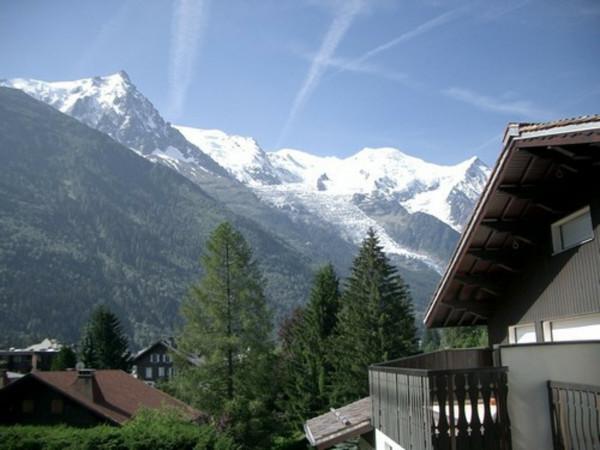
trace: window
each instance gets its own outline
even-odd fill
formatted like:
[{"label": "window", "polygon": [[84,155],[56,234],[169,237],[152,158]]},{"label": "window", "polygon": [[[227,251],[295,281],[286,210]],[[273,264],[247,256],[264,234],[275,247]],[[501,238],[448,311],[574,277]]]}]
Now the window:
[{"label": "window", "polygon": [[170,361],[170,356],[167,354],[163,354],[163,362],[169,363]]},{"label": "window", "polygon": [[53,399],[51,402],[51,413],[54,414],[62,414],[63,412],[64,407],[63,400],[61,399]]},{"label": "window", "polygon": [[160,378],[164,378],[165,376],[165,368],[161,366],[159,366],[158,369],[158,377]]},{"label": "window", "polygon": [[600,340],[600,314],[591,314],[582,316],[543,322],[544,340],[548,342],[574,341],[591,340]]},{"label": "window", "polygon": [[152,367],[146,367],[145,370],[145,378],[148,379],[152,379]]},{"label": "window", "polygon": [[594,234],[589,206],[588,206],[554,223],[551,227],[554,253],[558,253],[586,242],[594,238]]},{"label": "window", "polygon": [[174,371],[173,367],[169,367],[168,370],[168,377],[171,378],[172,378]]},{"label": "window", "polygon": [[22,403],[22,412],[25,413],[33,413],[34,407],[34,403],[32,399],[24,399]]},{"label": "window", "polygon": [[522,324],[509,327],[509,343],[513,344],[517,344],[532,343],[537,342],[537,338],[535,329],[535,325],[532,323],[530,324]]}]

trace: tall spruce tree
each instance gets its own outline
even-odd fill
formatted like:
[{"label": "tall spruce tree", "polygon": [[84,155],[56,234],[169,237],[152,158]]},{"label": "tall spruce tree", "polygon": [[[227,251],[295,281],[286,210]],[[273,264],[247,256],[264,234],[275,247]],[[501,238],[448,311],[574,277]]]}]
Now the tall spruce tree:
[{"label": "tall spruce tree", "polygon": [[407,287],[383,251],[375,232],[370,229],[353,263],[351,274],[346,284],[338,321],[336,341],[332,358],[335,368],[333,395],[337,403],[352,401],[368,394],[368,366],[373,363],[401,357],[415,352],[417,345],[415,324],[410,295]]},{"label": "tall spruce tree", "polygon": [[92,312],[88,322],[84,330],[84,335],[80,347],[80,358],[86,367],[98,369],[117,369],[128,370],[129,366],[129,358],[128,341],[122,330],[120,322],[117,316],[105,305],[99,305]]},{"label": "tall spruce tree", "polygon": [[71,368],[75,368],[77,361],[77,356],[71,347],[64,345],[59,351],[52,361],[50,370],[55,371],[60,371],[65,370]]},{"label": "tall spruce tree", "polygon": [[211,415],[218,424],[228,429],[238,441],[249,447],[265,445],[268,427],[272,425],[272,403],[274,397],[272,378],[273,358],[272,325],[263,290],[263,278],[249,246],[241,234],[232,228],[229,223],[223,223],[214,230],[207,244],[207,249],[202,261],[204,275],[182,304],[183,328],[177,340],[178,346],[184,353],[198,354],[202,363],[197,367],[191,367],[186,363],[178,364],[178,373],[173,385],[176,393]]},{"label": "tall spruce tree", "polygon": [[288,326],[288,330],[282,343],[283,351],[285,378],[284,389],[287,415],[298,424],[302,424],[306,419],[317,415],[329,409],[332,367],[328,359],[340,303],[339,281],[332,265],[328,264],[320,269],[315,276],[309,300],[303,311],[295,316]]}]

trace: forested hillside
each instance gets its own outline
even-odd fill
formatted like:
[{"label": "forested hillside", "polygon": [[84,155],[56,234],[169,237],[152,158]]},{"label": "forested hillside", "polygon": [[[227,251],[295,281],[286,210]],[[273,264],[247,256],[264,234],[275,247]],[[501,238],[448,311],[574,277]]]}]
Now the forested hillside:
[{"label": "forested hillside", "polygon": [[277,316],[301,301],[307,289],[310,272],[308,261],[284,243],[251,221],[235,215],[193,183],[168,168],[149,162],[105,135],[14,89],[0,88],[0,330],[0,347],[22,344],[46,335],[69,341],[77,340],[92,305],[105,302],[121,317],[127,332],[138,345],[157,335],[170,333],[176,321],[178,306],[190,283],[199,277],[199,261],[207,234],[225,219],[232,222],[250,241],[266,274],[268,298]]}]

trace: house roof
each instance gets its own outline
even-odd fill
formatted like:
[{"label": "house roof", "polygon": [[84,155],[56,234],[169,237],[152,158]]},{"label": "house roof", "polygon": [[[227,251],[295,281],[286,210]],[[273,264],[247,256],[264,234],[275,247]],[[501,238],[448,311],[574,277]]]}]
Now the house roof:
[{"label": "house roof", "polygon": [[100,417],[117,424],[122,424],[131,418],[141,408],[159,408],[163,406],[169,406],[179,409],[191,420],[199,420],[203,415],[199,411],[159,390],[149,386],[120,370],[97,370],[93,376],[95,381],[93,401],[77,388],[78,371],[63,371],[33,372],[17,380],[0,390],[0,394],[6,389],[14,388],[23,382],[32,378],[45,384],[85,407]]},{"label": "house roof", "polygon": [[169,352],[174,353],[185,359],[192,364],[196,366],[200,364],[201,360],[198,356],[186,354],[176,348],[175,342],[169,339],[163,339],[153,343],[139,351],[131,358],[134,362],[158,346],[162,346],[166,348]]},{"label": "house roof", "polygon": [[58,352],[62,348],[62,344],[61,344],[55,339],[46,338],[38,343],[25,348],[24,351],[32,351],[36,352],[43,351],[54,351]]},{"label": "house roof", "polygon": [[170,341],[165,339],[160,340],[155,342],[142,349],[135,354],[132,359],[135,360],[143,356],[155,348],[161,346],[165,347],[168,351],[175,352],[177,351],[175,346]]},{"label": "house roof", "polygon": [[464,230],[427,310],[424,321],[428,327],[452,326],[486,324],[508,284],[517,277],[528,260],[549,241],[540,229],[585,205],[586,198],[597,191],[597,181],[600,174],[600,114],[542,123],[514,123],[507,126],[504,137],[502,152]]},{"label": "house roof", "polygon": [[337,409],[333,409],[329,412],[314,418],[308,420],[304,426],[306,436],[312,446],[322,449],[328,448],[336,444],[372,431],[371,416],[371,397],[367,397]]}]

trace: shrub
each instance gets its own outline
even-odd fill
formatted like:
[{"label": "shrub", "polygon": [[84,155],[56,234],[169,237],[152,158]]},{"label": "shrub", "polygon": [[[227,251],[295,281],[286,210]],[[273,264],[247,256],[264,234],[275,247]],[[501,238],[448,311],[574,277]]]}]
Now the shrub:
[{"label": "shrub", "polygon": [[213,427],[206,425],[198,425],[187,422],[176,410],[141,410],[135,418],[122,427],[102,425],[90,428],[77,428],[65,426],[24,426],[18,425],[0,427],[0,450],[153,450],[157,449],[174,450],[233,450],[237,448],[229,437],[217,432]]}]

